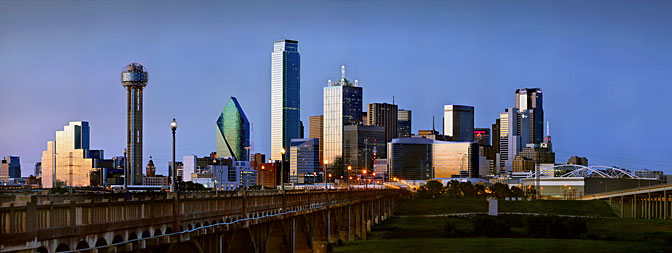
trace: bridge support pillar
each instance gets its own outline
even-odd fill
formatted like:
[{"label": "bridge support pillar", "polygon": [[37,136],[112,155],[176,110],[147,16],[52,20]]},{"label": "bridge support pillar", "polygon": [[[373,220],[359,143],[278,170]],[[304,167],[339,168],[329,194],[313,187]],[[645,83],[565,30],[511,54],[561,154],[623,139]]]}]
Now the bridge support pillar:
[{"label": "bridge support pillar", "polygon": [[621,196],[620,205],[620,214],[621,212],[620,217],[623,218],[624,218],[624,198],[625,197]]},{"label": "bridge support pillar", "polygon": [[666,190],[664,190],[663,193],[663,202],[664,200],[663,208],[664,210],[663,219],[667,219],[668,217],[668,196],[667,198]]}]

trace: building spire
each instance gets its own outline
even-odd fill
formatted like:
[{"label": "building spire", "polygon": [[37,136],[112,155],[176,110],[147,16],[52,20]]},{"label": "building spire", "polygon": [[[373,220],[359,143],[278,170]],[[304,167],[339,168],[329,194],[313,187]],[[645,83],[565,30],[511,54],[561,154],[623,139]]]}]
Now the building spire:
[{"label": "building spire", "polygon": [[550,121],[547,121],[546,134],[546,136],[544,138],[544,142],[550,150],[551,146],[551,142],[550,129]]},{"label": "building spire", "polygon": [[345,79],[345,65],[342,65],[341,68],[341,79]]}]

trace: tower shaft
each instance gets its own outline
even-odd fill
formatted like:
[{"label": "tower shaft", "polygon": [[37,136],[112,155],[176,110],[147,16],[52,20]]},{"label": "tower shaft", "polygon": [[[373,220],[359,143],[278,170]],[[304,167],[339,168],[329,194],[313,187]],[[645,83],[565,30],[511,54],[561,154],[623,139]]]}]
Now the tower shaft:
[{"label": "tower shaft", "polygon": [[128,159],[129,173],[128,184],[134,185],[138,185],[142,184],[142,180],[143,130],[143,86],[127,86],[127,139]]}]

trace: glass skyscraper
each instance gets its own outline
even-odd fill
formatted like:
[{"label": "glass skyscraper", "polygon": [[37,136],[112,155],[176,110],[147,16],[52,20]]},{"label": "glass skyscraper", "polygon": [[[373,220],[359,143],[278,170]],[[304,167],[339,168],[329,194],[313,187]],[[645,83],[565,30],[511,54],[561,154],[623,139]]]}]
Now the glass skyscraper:
[{"label": "glass skyscraper", "polygon": [[298,51],[298,41],[290,40],[282,40],[274,42],[274,51],[272,52],[271,81],[271,154],[270,156],[272,160],[281,160],[281,149],[289,150],[291,139],[300,138],[301,123],[300,122],[300,55]]},{"label": "glass skyscraper", "polygon": [[343,159],[343,146],[344,148],[343,127],[346,125],[353,125],[360,124],[362,119],[362,97],[363,91],[361,87],[358,87],[358,80],[353,83],[349,82],[345,77],[345,66],[342,66],[342,75],[340,81],[333,83],[329,81],[328,87],[324,87],[323,128],[324,143],[323,148],[323,158],[333,164],[338,159]]},{"label": "glass skyscraper", "polygon": [[406,180],[425,180],[433,178],[444,178],[467,177],[475,178],[479,176],[478,144],[471,142],[438,141],[419,137],[413,137],[411,138],[405,138],[395,139],[390,142],[388,146],[388,155],[389,177],[395,177]]},{"label": "glass skyscraper", "polygon": [[42,153],[42,183],[44,188],[52,188],[56,182],[60,181],[65,186],[86,186],[91,185],[91,173],[94,169],[94,159],[90,158],[89,145],[89,124],[86,121],[70,122],[68,126],[65,126],[63,131],[56,131],[56,141],[48,141],[47,150]]},{"label": "glass skyscraper", "polygon": [[246,148],[250,147],[250,124],[243,111],[239,103],[235,97],[231,97],[217,120],[217,129],[216,134],[217,156],[218,158],[231,157],[238,161],[248,161],[248,151]]},{"label": "glass skyscraper", "polygon": [[407,138],[411,137],[412,133],[412,127],[411,129],[412,123],[411,118],[411,110],[398,109],[398,124],[397,122],[398,129],[398,138]]},{"label": "glass skyscraper", "polygon": [[443,124],[445,136],[450,136],[453,141],[473,141],[474,121],[474,107],[470,106],[460,105],[444,105],[444,124]]},{"label": "glass skyscraper", "polygon": [[315,183],[319,177],[313,174],[319,172],[320,165],[319,154],[319,139],[315,138],[307,138],[303,139],[295,139],[291,140],[291,147],[289,152],[290,168],[290,182],[295,183]]},{"label": "glass skyscraper", "polygon": [[[520,134],[523,138],[522,147],[529,143],[539,144],[543,142],[544,115],[543,108],[543,99],[542,90],[539,88],[523,88],[521,89],[517,89],[515,93],[515,107],[519,112],[517,116],[518,120],[517,129]],[[523,127],[522,123],[526,121],[529,122],[528,126]],[[523,113],[527,113],[527,115],[523,115]],[[522,136],[524,132],[526,136]]]}]

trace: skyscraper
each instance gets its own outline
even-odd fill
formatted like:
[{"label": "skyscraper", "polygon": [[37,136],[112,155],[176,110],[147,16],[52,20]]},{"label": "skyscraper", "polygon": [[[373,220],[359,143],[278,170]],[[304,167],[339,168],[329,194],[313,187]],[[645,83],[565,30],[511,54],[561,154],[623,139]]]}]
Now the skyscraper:
[{"label": "skyscraper", "polygon": [[362,97],[363,91],[361,87],[358,87],[358,80],[352,83],[345,78],[345,66],[341,66],[341,79],[337,82],[333,83],[329,79],[328,87],[324,87],[324,105],[323,109],[324,113],[323,126],[324,144],[323,159],[333,163],[338,159],[343,159],[343,150],[344,146],[343,133],[343,127],[347,125],[356,125],[361,123],[362,115]]},{"label": "skyscraper", "polygon": [[14,156],[5,156],[4,159],[0,160],[0,181],[5,181],[5,182],[9,181],[10,178],[21,178],[21,176],[20,157]]},{"label": "skyscraper", "polygon": [[281,149],[289,150],[291,139],[300,138],[300,55],[298,51],[298,41],[290,40],[281,40],[274,43],[274,51],[272,52],[271,81],[271,152],[270,156],[272,160],[281,160]]},{"label": "skyscraper", "polygon": [[398,132],[398,138],[407,138],[411,137],[412,129],[412,120],[411,122],[412,117],[411,110],[398,109],[398,118],[397,116],[398,124],[397,122],[398,129],[397,134]]},{"label": "skyscraper", "polygon": [[365,125],[383,126],[385,131],[385,144],[393,139],[398,137],[398,106],[393,104],[381,103],[369,103],[367,107],[367,119],[368,123]]},{"label": "skyscraper", "polygon": [[514,157],[518,154],[521,144],[520,137],[517,131],[517,120],[518,110],[515,108],[506,108],[504,112],[500,113],[499,125],[500,161],[500,169],[503,168],[508,172],[512,170]]},{"label": "skyscraper", "polygon": [[129,178],[126,179],[129,184],[134,184],[138,185],[142,184],[142,171],[143,165],[142,161],[143,145],[143,89],[147,86],[148,78],[148,73],[144,67],[138,63],[131,63],[125,67],[121,75],[121,81],[123,86],[127,91],[127,148],[129,164],[128,172]]},{"label": "skyscraper", "polygon": [[475,128],[473,134],[474,132],[474,142],[478,143],[480,145],[491,145],[490,139],[491,137],[490,128]]},{"label": "skyscraper", "polygon": [[319,161],[323,161],[323,150],[324,146],[323,127],[323,115],[320,115],[316,116],[311,116],[309,119],[309,138],[315,138],[319,140]]},{"label": "skyscraper", "polygon": [[306,138],[304,139],[292,139],[291,145],[289,153],[290,168],[290,182],[295,183],[316,183],[317,177],[313,174],[318,172],[321,165],[319,158],[319,139],[313,138]]},{"label": "skyscraper", "polygon": [[[543,100],[542,90],[539,88],[523,88],[521,89],[517,89],[515,95],[515,108],[518,109],[518,123],[517,127],[522,138],[524,132],[526,136],[522,139],[526,140],[521,144],[524,146],[529,143],[539,144],[543,142],[543,128],[544,123]],[[527,119],[530,124],[523,129],[523,112],[527,112]]]},{"label": "skyscraper", "polygon": [[217,121],[216,142],[217,151],[216,154],[217,158],[232,157],[238,161],[248,161],[248,153],[246,148],[250,147],[250,124],[238,101],[235,97],[231,97],[224,108]]},{"label": "skyscraper", "polygon": [[474,109],[472,106],[458,105],[445,105],[444,108],[444,125],[443,123],[444,131],[443,135],[450,136],[453,141],[473,141],[474,121]]},{"label": "skyscraper", "polygon": [[[387,143],[385,140],[385,128],[381,126],[367,125],[349,125],[344,127],[344,137],[343,160],[344,166],[351,165],[354,171],[352,173],[358,174],[365,169],[372,172],[375,159],[387,157],[386,155],[387,151],[386,147]],[[340,168],[334,168],[333,173],[340,178],[341,175],[345,176],[345,172]]]},{"label": "skyscraper", "polygon": [[44,188],[52,188],[59,180],[65,186],[86,186],[91,185],[91,172],[93,172],[95,163],[94,159],[89,157],[89,136],[90,130],[88,122],[84,121],[70,122],[68,126],[65,126],[63,131],[57,131],[55,141],[48,141],[47,150],[42,152],[42,183]]}]

